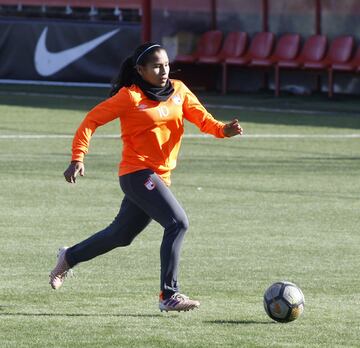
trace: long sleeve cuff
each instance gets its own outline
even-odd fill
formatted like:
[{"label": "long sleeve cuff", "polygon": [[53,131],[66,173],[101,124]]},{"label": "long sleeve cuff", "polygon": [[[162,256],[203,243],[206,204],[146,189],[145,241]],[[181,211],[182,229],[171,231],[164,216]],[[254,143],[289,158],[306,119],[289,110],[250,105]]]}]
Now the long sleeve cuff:
[{"label": "long sleeve cuff", "polygon": [[82,162],[84,161],[84,153],[80,151],[75,151],[77,152],[73,152],[71,160],[73,161],[77,161]]}]

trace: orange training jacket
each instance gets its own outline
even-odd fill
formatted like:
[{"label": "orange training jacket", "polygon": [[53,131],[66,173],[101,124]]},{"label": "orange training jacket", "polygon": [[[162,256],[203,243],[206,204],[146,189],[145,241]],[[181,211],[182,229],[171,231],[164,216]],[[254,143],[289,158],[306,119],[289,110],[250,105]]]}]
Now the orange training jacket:
[{"label": "orange training jacket", "polygon": [[184,128],[184,118],[193,123],[203,132],[211,134],[219,138],[225,137],[223,131],[225,124],[214,119],[201,104],[194,94],[179,80],[171,80],[175,91],[167,101],[162,102],[154,101],[146,97],[139,87],[135,85],[121,88],[118,93],[94,107],[85,117],[74,136],[72,147],[72,161],[83,161],[85,155],[88,151],[90,139],[97,128],[119,117],[121,126],[121,135],[123,143],[122,159],[119,165],[119,176],[145,169],[150,169],[162,177],[166,184],[170,186],[170,172],[175,168]]}]

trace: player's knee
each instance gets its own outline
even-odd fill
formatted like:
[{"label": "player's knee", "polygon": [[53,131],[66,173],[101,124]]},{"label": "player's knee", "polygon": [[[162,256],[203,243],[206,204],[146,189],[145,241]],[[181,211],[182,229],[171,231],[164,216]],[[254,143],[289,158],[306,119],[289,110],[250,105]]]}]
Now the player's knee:
[{"label": "player's knee", "polygon": [[184,213],[184,215],[175,219],[174,218],[174,222],[173,229],[179,233],[184,233],[188,230],[189,226],[189,222],[187,217]]},{"label": "player's knee", "polygon": [[132,243],[133,239],[125,238],[118,238],[116,245],[119,247],[124,247],[128,246]]},{"label": "player's knee", "polygon": [[184,230],[185,233],[188,230],[189,226],[189,221],[186,215],[185,215],[183,219],[181,220],[181,224]]},{"label": "player's knee", "polygon": [[109,236],[111,239],[113,244],[117,246],[118,247],[124,247],[129,246],[132,242],[134,238],[133,237],[126,234],[122,228],[118,228],[118,226],[114,225],[112,225],[111,232]]}]

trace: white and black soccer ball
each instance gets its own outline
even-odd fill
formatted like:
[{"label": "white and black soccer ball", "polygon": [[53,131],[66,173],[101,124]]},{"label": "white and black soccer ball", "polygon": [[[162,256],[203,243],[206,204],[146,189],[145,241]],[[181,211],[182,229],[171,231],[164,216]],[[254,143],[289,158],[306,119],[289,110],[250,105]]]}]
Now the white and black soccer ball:
[{"label": "white and black soccer ball", "polygon": [[301,316],[304,310],[305,301],[304,296],[301,290],[298,286],[293,283],[286,281],[279,281],[281,282],[276,282],[266,289],[264,296],[264,307],[266,312],[270,318],[276,321],[284,323],[290,322],[295,320]]}]

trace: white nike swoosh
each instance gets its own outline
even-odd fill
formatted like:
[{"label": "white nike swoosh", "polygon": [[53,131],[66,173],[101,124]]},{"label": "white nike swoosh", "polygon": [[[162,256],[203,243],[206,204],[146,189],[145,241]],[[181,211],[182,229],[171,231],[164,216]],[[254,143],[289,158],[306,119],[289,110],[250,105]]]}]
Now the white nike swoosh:
[{"label": "white nike swoosh", "polygon": [[48,76],[52,75],[61,70],[75,61],[82,57],[108,39],[119,31],[121,29],[117,29],[110,32],[102,35],[99,37],[74,47],[69,49],[54,53],[49,51],[46,47],[46,39],[48,28],[47,26],[43,31],[41,35],[38,40],[35,51],[34,60],[36,71],[42,76]]}]

